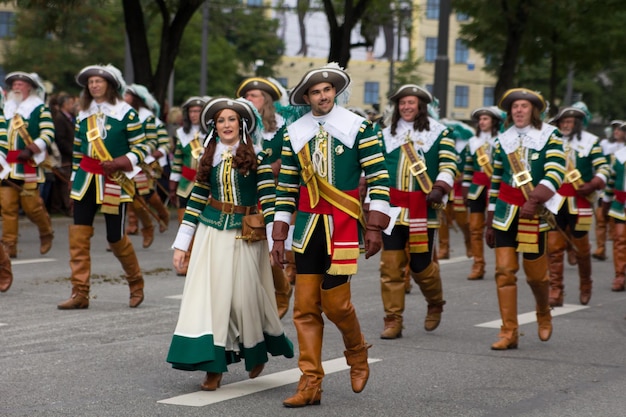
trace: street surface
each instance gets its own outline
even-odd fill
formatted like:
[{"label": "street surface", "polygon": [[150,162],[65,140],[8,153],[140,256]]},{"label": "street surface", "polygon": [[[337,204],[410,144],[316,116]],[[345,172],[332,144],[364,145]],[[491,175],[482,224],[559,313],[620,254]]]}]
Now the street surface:
[{"label": "street surface", "polygon": [[[430,334],[422,329],[426,305],[416,285],[406,299],[403,338],[395,340],[378,339],[384,323],[378,272],[379,256],[360,261],[359,274],[352,280],[353,298],[367,342],[374,344],[369,352],[371,375],[366,389],[360,394],[352,393],[340,334],[333,324],[327,321],[323,354],[326,372],[321,405],[297,409],[285,409],[281,401],[294,393],[299,375],[296,359],[271,358],[260,378],[249,380],[242,363],[231,365],[218,392],[199,392],[203,373],[173,370],[165,360],[177,317],[184,279],[176,276],[171,267],[171,246],[177,227],[157,236],[151,248],[142,249],[140,236],[132,236],[146,282],[146,299],[138,309],[128,308],[128,288],[120,265],[106,247],[103,217],[97,216],[95,235],[92,239],[92,284],[89,310],[61,311],[55,306],[70,295],[67,230],[72,219],[54,216],[55,239],[51,252],[40,257],[37,229],[25,218],[20,221],[19,257],[13,261],[14,283],[9,291],[0,295],[0,416],[326,416],[464,416],[502,417],[507,416],[626,416],[626,293],[610,292],[613,273],[612,253],[608,262],[592,261],[594,284],[592,300],[587,307],[579,306],[577,269],[566,264],[565,307],[554,310],[554,331],[550,342],[539,342],[534,314],[534,300],[521,272],[519,276],[520,343],[517,350],[495,351],[489,350],[498,333],[499,315],[493,272],[493,253],[487,251],[488,274],[483,281],[467,281],[472,261],[465,256],[461,235],[451,230],[452,251],[450,260],[440,262],[446,303],[441,326]],[[283,321],[288,337],[298,346],[290,311]]]}]

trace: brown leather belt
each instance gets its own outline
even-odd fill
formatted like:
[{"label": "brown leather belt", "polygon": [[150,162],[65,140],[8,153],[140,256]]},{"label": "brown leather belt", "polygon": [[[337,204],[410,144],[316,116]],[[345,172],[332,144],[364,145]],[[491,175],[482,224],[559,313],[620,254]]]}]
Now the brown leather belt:
[{"label": "brown leather belt", "polygon": [[242,214],[246,215],[250,214],[254,214],[258,211],[256,206],[240,206],[236,205],[227,202],[223,202],[210,198],[208,204],[212,207],[227,214]]}]

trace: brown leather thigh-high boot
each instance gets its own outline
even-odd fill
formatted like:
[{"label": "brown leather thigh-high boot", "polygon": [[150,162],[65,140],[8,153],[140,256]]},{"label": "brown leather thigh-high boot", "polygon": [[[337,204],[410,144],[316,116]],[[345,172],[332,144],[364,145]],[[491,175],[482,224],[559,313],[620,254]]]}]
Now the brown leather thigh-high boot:
[{"label": "brown leather thigh-high boot", "polygon": [[[405,294],[410,294],[412,289],[412,280],[410,266],[408,262],[407,262],[403,273],[404,277],[405,289]],[[408,241],[407,244],[404,251],[405,251],[405,255],[407,259],[407,261],[410,257],[410,251]]]},{"label": "brown leather thigh-high boot", "polygon": [[350,373],[352,390],[356,393],[362,392],[365,387],[369,377],[368,353],[367,350],[372,346],[365,342],[355,310],[351,300],[350,282],[346,283],[330,289],[321,291],[322,309],[328,318],[335,324],[342,334],[344,343],[346,350],[344,353],[347,363],[351,368]]},{"label": "brown leather thigh-high boot", "polygon": [[431,262],[423,271],[416,273],[412,271],[411,274],[414,280],[419,287],[428,304],[427,311],[424,323],[424,327],[426,331],[434,331],[439,325],[441,320],[441,316],[445,302],[443,299],[442,285],[439,264],[435,262]]},{"label": "brown leather thigh-high boot", "polygon": [[467,278],[469,280],[478,280],[483,279],[485,271],[485,263],[483,238],[485,223],[485,214],[481,212],[474,213],[470,213],[469,218],[470,241],[471,247],[471,252],[474,260],[471,271]]},{"label": "brown leather thigh-high boot", "polygon": [[139,229],[138,220],[132,203],[127,205],[126,213],[127,225],[125,229],[126,234],[131,235],[137,235]]},{"label": "brown leather thigh-high boot", "polygon": [[595,218],[596,222],[595,225],[596,243],[597,249],[592,253],[593,258],[600,260],[606,260],[606,251],[607,229],[607,220],[604,215],[602,207],[597,207],[595,210]]},{"label": "brown leather thigh-high boot", "polygon": [[553,307],[562,306],[564,295],[563,291],[564,287],[563,281],[564,261],[564,253],[566,249],[566,241],[559,231],[548,231],[548,243],[547,248],[549,267],[549,278],[550,282],[549,299],[549,305]]},{"label": "brown leather thigh-high boot", "polygon": [[0,292],[5,292],[9,289],[12,284],[13,278],[11,263],[8,253],[5,249],[4,245],[0,244]]},{"label": "brown leather thigh-high boot", "polygon": [[294,285],[297,273],[295,261],[295,257],[294,252],[289,250],[285,250],[285,258],[286,262],[284,272],[291,285]]},{"label": "brown leather thigh-high boot", "polygon": [[85,225],[69,225],[69,245],[71,276],[72,292],[70,298],[57,306],[60,310],[77,309],[87,309],[89,305],[90,274],[91,270],[90,245],[90,240],[93,235],[94,227]]},{"label": "brown leather thigh-high boot", "polygon": [[449,223],[452,217],[447,215],[451,210],[451,205],[449,204],[447,206],[438,230],[438,244],[437,259],[449,259],[450,255],[449,242],[450,237],[449,228]]},{"label": "brown leather thigh-high boot", "polygon": [[405,268],[408,263],[408,259],[404,249],[402,250],[383,250],[381,254],[380,269],[381,295],[385,314],[384,321],[384,329],[380,336],[383,339],[393,339],[402,337],[403,314],[405,307],[405,284],[404,280]]},{"label": "brown leather thigh-high boot", "polygon": [[582,238],[574,238],[573,241],[577,249],[577,261],[580,283],[579,291],[580,290],[579,300],[582,305],[587,305],[590,301],[592,290],[592,279],[591,275],[592,271],[591,262],[591,248],[589,240],[589,235],[585,234]]},{"label": "brown leather thigh-high boot", "polygon": [[459,211],[454,210],[454,217],[457,224],[463,235],[464,243],[466,251],[466,256],[469,258],[473,257],[469,219],[469,214],[467,210]]},{"label": "brown leather thigh-high boot", "polygon": [[296,328],[299,347],[298,365],[303,374],[300,379],[296,393],[283,401],[283,405],[290,408],[301,407],[311,405],[319,405],[321,401],[321,388],[324,371],[322,365],[322,347],[324,323],[322,316],[321,299],[321,284],[324,276],[320,274],[298,274],[296,278],[293,314],[293,320]]},{"label": "brown leather thigh-high boot", "polygon": [[17,258],[17,252],[18,229],[19,219],[19,204],[20,200],[19,191],[9,186],[0,186],[0,198],[2,201],[2,206],[0,207],[2,218],[2,242],[7,250],[8,254],[10,258]]},{"label": "brown leather thigh-high boot", "polygon": [[615,222],[614,226],[613,243],[613,254],[615,273],[615,277],[612,284],[612,291],[620,292],[625,290],[626,272],[626,223]]},{"label": "brown leather thigh-high boot", "polygon": [[281,319],[285,316],[289,309],[290,300],[293,289],[285,274],[284,270],[279,265],[272,265],[272,271],[278,315]]},{"label": "brown leather thigh-high boot", "polygon": [[538,336],[541,341],[548,341],[552,335],[551,310],[549,303],[549,291],[550,281],[549,277],[547,256],[545,254],[534,260],[523,259],[523,266],[527,281],[534,295],[536,303],[536,312],[538,327]]},{"label": "brown leather thigh-high boot", "polygon": [[130,294],[129,307],[134,308],[138,307],[144,299],[144,281],[137,257],[131,242],[127,235],[124,235],[118,242],[110,243],[110,246],[114,255],[118,258],[126,275]]},{"label": "brown leather thigh-high boot", "polygon": [[150,247],[153,242],[154,238],[154,227],[150,213],[148,213],[148,209],[139,203],[137,199],[144,198],[140,196],[136,196],[132,203],[135,213],[139,219],[142,225],[141,232],[142,232],[143,240],[142,245],[144,249]]},{"label": "brown leather thigh-high boot", "polygon": [[491,349],[496,350],[516,349],[518,345],[517,295],[516,274],[519,268],[518,256],[515,247],[500,247],[495,249],[495,254],[496,270],[495,277],[499,306],[502,322],[501,330],[498,336],[499,340],[491,345]]},{"label": "brown leather thigh-high boot", "polygon": [[51,220],[41,197],[40,197],[38,193],[35,195],[26,195],[22,194],[20,197],[20,201],[25,214],[26,214],[30,221],[36,225],[39,231],[40,243],[40,254],[45,254],[50,251],[52,246],[53,232]]},{"label": "brown leather thigh-high boot", "polygon": [[170,215],[168,210],[159,196],[158,192],[154,191],[148,200],[149,205],[155,209],[160,221],[159,226],[159,232],[161,233],[165,232],[168,228],[170,219]]}]

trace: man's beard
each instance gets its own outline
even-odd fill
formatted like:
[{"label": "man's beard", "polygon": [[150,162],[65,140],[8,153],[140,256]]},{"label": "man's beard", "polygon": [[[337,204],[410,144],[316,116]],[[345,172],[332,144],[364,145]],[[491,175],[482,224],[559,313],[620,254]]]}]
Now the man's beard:
[{"label": "man's beard", "polygon": [[12,101],[19,105],[23,100],[24,99],[22,93],[17,91],[10,91],[7,95],[7,101]]}]

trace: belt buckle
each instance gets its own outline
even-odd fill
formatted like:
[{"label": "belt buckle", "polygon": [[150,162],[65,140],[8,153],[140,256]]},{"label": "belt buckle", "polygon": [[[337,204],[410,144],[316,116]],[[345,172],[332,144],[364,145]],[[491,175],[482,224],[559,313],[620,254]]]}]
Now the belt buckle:
[{"label": "belt buckle", "polygon": [[486,165],[490,162],[489,157],[487,154],[481,154],[483,155],[479,155],[477,159],[477,163],[482,167]]},{"label": "belt buckle", "polygon": [[[234,203],[230,203],[222,202],[222,212],[224,212],[226,214],[230,215],[234,214],[235,209],[235,205]],[[229,206],[229,208],[227,211],[226,207]]]},{"label": "belt buckle", "polygon": [[421,160],[422,159],[418,160],[410,166],[409,165],[409,169],[412,175],[417,176],[424,173],[427,169],[425,163]]},{"label": "belt buckle", "polygon": [[23,119],[20,117],[14,117],[12,121],[12,128],[18,130],[16,129],[21,129],[24,125],[25,124]]},{"label": "belt buckle", "polygon": [[192,149],[191,152],[192,157],[197,160],[200,157],[202,150],[201,146],[196,148]]},{"label": "belt buckle", "polygon": [[89,130],[88,130],[86,134],[88,142],[92,142],[98,138],[99,136],[99,132],[98,128],[94,128]]},{"label": "belt buckle", "polygon": [[529,171],[525,170],[520,172],[513,175],[513,179],[516,186],[520,187],[531,182],[532,181],[532,177]]},{"label": "belt buckle", "polygon": [[579,170],[575,169],[566,173],[565,178],[566,182],[573,184],[578,182],[581,178],[581,174]]}]

